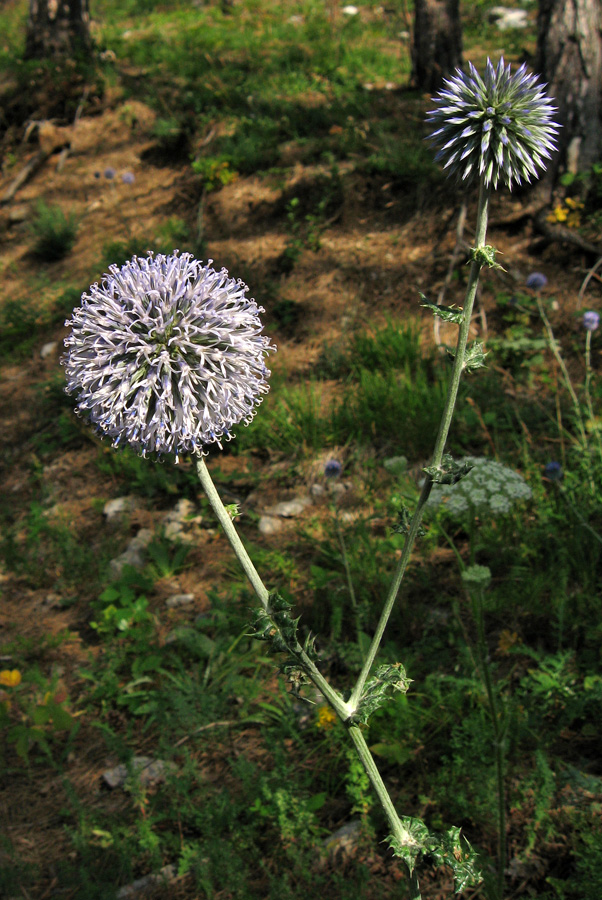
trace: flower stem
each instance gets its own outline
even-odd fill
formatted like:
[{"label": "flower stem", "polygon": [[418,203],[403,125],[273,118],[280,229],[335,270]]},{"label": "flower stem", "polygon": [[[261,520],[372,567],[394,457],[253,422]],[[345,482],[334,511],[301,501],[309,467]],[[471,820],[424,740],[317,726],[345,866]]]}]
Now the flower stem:
[{"label": "flower stem", "polygon": [[[366,742],[361,728],[356,725],[351,725],[347,729],[374,790],[380,801],[389,823],[393,836],[402,844],[407,846],[414,840],[402,825],[389,794]],[[410,877],[410,900],[420,900],[421,897],[417,874],[413,871]]]},{"label": "flower stem", "polygon": [[[203,457],[199,455],[196,459],[196,470],[203,488],[214,512],[226,535],[229,542],[264,610],[269,613],[269,601],[270,595],[247,552],[229,514],[224,505],[214,484]],[[298,659],[309,678],[328,701],[342,721],[346,721],[351,713],[348,706],[326,680],[302,648],[298,645],[289,649]]]},{"label": "flower stem", "polygon": [[[357,708],[367,679],[375,659],[387,624],[398,594],[420,526],[424,508],[430,494],[433,482],[431,476],[427,475],[413,516],[411,521],[402,552],[382,613],[361,671],[348,703],[353,711]],[[431,466],[440,467],[453,416],[463,368],[472,314],[482,263],[476,256],[471,263],[464,306],[464,316],[459,330],[453,367],[445,405],[433,454]],[[481,181],[479,194],[476,229],[475,250],[485,247],[490,189]]]}]

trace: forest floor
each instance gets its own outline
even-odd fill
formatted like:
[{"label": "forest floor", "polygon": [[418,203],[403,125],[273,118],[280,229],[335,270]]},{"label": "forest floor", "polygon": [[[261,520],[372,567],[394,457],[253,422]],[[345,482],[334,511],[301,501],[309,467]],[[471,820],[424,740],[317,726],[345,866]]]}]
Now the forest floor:
[{"label": "forest floor", "polygon": [[[319,835],[336,832],[352,815],[343,789],[324,800],[322,786],[338,782],[333,770],[347,757],[324,723],[311,722],[313,744],[304,747],[283,719],[299,712],[279,705],[279,680],[270,659],[246,646],[239,670],[227,668],[236,634],[209,633],[220,654],[201,664],[217,667],[215,698],[196,718],[183,708],[177,727],[134,702],[139,685],[168,677],[148,666],[149,678],[131,662],[145,642],[166,652],[179,631],[219,612],[235,581],[238,610],[250,605],[223,536],[216,528],[187,461],[172,478],[169,462],[144,475],[141,462],[113,463],[116,453],[73,415],[71,401],[62,396],[62,354],[69,302],[102,276],[111,260],[106,253],[194,248],[244,281],[265,312],[265,328],[279,348],[269,361],[276,395],[319,383],[317,418],[347,396],[344,380],[329,370],[356,333],[376,334],[391,322],[414,325],[423,354],[438,359],[442,345],[452,344],[454,325],[434,331],[432,314],[420,307],[420,291],[435,300],[444,283],[454,249],[460,202],[467,201],[467,225],[444,303],[461,305],[476,197],[426,183],[400,189],[394,180],[361,171],[352,160],[310,162],[293,140],[282,143],[278,165],[215,185],[192,169],[188,155],[157,136],[157,111],[122,85],[137,75],[124,66],[123,77],[83,106],[76,122],[53,115],[41,101],[29,136],[14,127],[5,137],[0,198],[36,152],[47,151],[45,162],[0,210],[0,308],[18,349],[3,344],[0,389],[4,561],[0,569],[0,668],[24,678],[9,707],[0,810],[5,896],[29,898],[134,896],[112,892],[178,858],[167,888],[146,883],[137,895],[177,898],[299,896],[319,884],[334,897],[348,897],[336,874],[366,872],[356,897],[400,896],[402,868],[369,836],[335,856],[314,849],[315,884],[297,871],[295,816],[321,813]],[[381,461],[407,451],[402,440],[360,446],[351,439],[320,442],[298,431],[298,452],[282,448],[275,411],[259,449],[243,439],[240,451],[211,452],[209,465],[224,496],[240,503],[240,531],[270,575],[284,584],[299,610],[312,615],[319,547],[333,539],[333,492],[323,473],[328,459],[343,465],[337,515],[350,527],[362,521],[371,535],[384,535],[382,498],[393,489]],[[546,272],[554,329],[572,343],[578,338],[579,291],[595,260],[573,247],[544,240],[528,214],[535,197],[529,191],[494,197],[488,240],[498,249],[504,270],[485,273],[470,336],[487,342],[505,337],[507,325],[498,297],[523,292],[530,272]],[[132,790],[109,789],[103,773],[133,755],[166,758],[164,728],[174,727],[171,756],[191,794],[231,797],[279,836],[278,852],[259,842],[261,863],[241,887],[230,862],[220,882],[219,859],[240,836],[224,811],[220,823],[181,824],[165,796],[165,772]],[[129,644],[104,615],[98,596],[112,584],[110,564],[142,529],[150,529],[155,544],[137,592],[142,644]],[[524,853],[525,804],[509,810],[509,897],[535,896],[550,873],[562,877],[551,857],[570,858],[557,813],[553,840],[537,835],[539,854]],[[78,222],[75,244],[63,259],[43,263],[33,255],[29,225],[39,200],[65,208]],[[297,766],[303,785],[320,801],[279,811],[266,786],[255,798],[250,786],[255,776]],[[491,368],[509,405],[525,393],[556,389],[536,367],[529,384],[494,355]],[[369,87],[392,115],[420,119],[430,103],[396,84]],[[444,592],[456,591],[453,555],[443,540],[427,557],[418,553],[414,565],[439,573]],[[220,828],[229,840],[208,850],[212,876],[203,876],[186,855],[196,836]],[[598,797],[597,788],[565,784],[552,806],[584,810]],[[553,432],[531,436],[527,424],[523,434],[538,461],[558,458],[561,439]],[[465,451],[490,454],[495,430],[477,404],[477,427]],[[451,897],[450,874],[432,869],[423,876],[424,900]],[[309,501],[295,517],[272,517],[274,529],[259,528],[275,504],[301,497]],[[191,502],[174,543],[165,538],[165,526],[180,494]],[[408,461],[413,483],[428,459],[429,434]],[[105,504],[124,495],[132,502],[125,515],[109,522]],[[220,134],[217,122],[195,138],[205,154]],[[402,791],[402,766],[390,757],[384,762],[395,790]],[[117,579],[122,595],[112,600],[136,621],[124,583]],[[325,760],[319,791],[308,788],[320,752]],[[413,815],[433,802],[415,788]],[[463,811],[465,830],[479,844],[478,825]],[[341,655],[330,662],[332,676],[347,674]],[[484,837],[485,853],[495,854],[494,828]],[[283,858],[290,869],[290,883],[277,882]],[[166,606],[177,595],[193,595],[193,602]],[[115,701],[117,690],[129,692],[129,706]],[[251,841],[242,811],[242,843]],[[593,348],[592,367],[600,368],[600,349]],[[51,702],[56,718],[38,712]],[[322,192],[329,201],[315,213]],[[307,108],[322,99],[306,95]],[[600,288],[594,277],[590,297]]]}]

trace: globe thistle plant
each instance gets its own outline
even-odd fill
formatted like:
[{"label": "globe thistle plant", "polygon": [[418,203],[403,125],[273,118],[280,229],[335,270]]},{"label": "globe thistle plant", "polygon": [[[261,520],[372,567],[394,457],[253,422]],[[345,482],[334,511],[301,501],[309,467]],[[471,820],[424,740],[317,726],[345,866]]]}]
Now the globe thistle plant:
[{"label": "globe thistle plant", "polygon": [[496,69],[489,59],[483,78],[469,62],[469,74],[456,69],[456,75],[445,81],[445,88],[433,99],[438,107],[427,114],[428,121],[437,128],[428,139],[440,148],[437,156],[452,173],[465,183],[477,178],[496,188],[500,181],[509,187],[538,177],[538,169],[544,170],[552,151],[556,149],[555,139],[560,127],[551,119],[555,108],[536,77],[528,73],[524,64],[512,75],[510,65],[506,66],[502,57]]},{"label": "globe thistle plant", "polygon": [[65,341],[67,352],[63,360],[67,379],[67,391],[76,395],[78,412],[87,415],[100,433],[110,438],[115,446],[126,443],[141,453],[175,454],[200,454],[205,445],[232,437],[231,428],[240,422],[249,423],[268,388],[267,352],[276,349],[263,334],[259,314],[263,309],[246,296],[247,285],[229,277],[226,270],[217,271],[193,258],[191,254],[151,255],[146,258],[134,257],[120,268],[112,265],[100,284],[93,284],[67,324],[72,329]]}]

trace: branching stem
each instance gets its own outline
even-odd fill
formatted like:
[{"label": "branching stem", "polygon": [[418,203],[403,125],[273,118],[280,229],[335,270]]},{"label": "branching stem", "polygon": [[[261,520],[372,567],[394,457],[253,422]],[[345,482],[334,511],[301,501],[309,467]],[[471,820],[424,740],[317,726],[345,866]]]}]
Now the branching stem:
[{"label": "branching stem", "polygon": [[[376,656],[403,579],[420,526],[425,505],[430,494],[433,482],[431,477],[427,475],[408,531],[400,559],[364,664],[348,703],[353,711],[357,708]],[[445,406],[431,463],[432,467],[440,467],[453,416],[463,368],[472,314],[482,262],[478,258],[474,258],[471,264],[464,307],[464,315],[459,330],[453,367]],[[490,188],[481,183],[478,204],[475,249],[479,249],[485,246]]]}]

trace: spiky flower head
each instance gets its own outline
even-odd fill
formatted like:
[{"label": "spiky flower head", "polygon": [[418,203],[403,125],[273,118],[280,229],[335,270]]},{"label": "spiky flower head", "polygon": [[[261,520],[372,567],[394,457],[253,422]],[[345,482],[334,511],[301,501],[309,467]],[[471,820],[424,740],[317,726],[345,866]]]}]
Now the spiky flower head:
[{"label": "spiky flower head", "polygon": [[100,284],[93,284],[67,324],[72,328],[64,343],[68,350],[64,358],[68,392],[76,394],[78,412],[88,415],[100,433],[112,439],[114,446],[125,442],[142,453],[175,454],[200,453],[206,444],[231,438],[231,428],[240,421],[248,425],[269,387],[265,356],[275,348],[263,334],[259,314],[264,310],[246,296],[247,285],[229,277],[226,270],[217,271],[186,253],[169,255],[149,253],[147,258],[134,257],[120,268],[112,265]]},{"label": "spiky flower head", "polygon": [[551,153],[556,149],[555,139],[560,127],[551,119],[556,109],[535,76],[527,72],[524,63],[512,76],[510,64],[506,66],[502,57],[496,69],[489,58],[483,78],[470,62],[468,75],[457,68],[455,76],[445,80],[445,89],[433,98],[438,108],[427,113],[427,117],[436,130],[428,137],[439,149],[437,159],[464,183],[477,178],[496,188],[500,180],[509,187],[539,177],[538,169],[544,170]]}]

